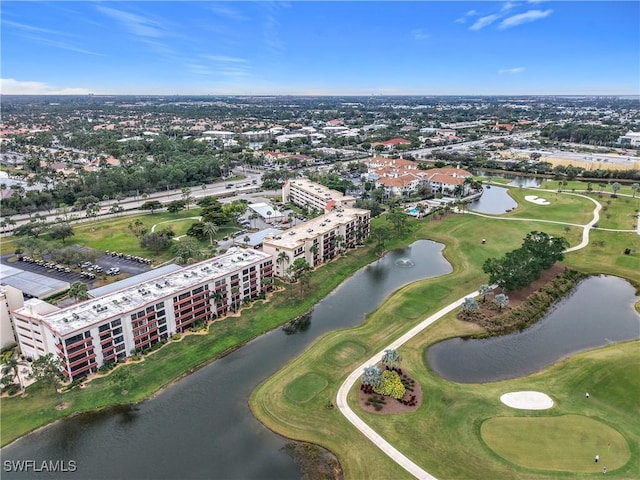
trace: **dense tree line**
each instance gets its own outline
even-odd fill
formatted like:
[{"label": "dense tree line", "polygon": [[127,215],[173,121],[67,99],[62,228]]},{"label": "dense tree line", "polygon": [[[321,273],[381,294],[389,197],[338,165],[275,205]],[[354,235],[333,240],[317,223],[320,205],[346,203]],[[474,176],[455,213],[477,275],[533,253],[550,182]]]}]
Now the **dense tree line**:
[{"label": "dense tree line", "polygon": [[[95,201],[122,196],[140,195],[156,191],[173,189],[188,185],[195,186],[221,179],[223,166],[220,159],[209,155],[198,156],[176,155],[169,164],[147,161],[143,161],[136,164],[105,168],[94,172],[87,172],[80,169],[74,174],[69,175],[65,180],[57,182],[53,185],[49,183],[47,190],[39,191],[16,192],[11,196],[2,200],[0,204],[4,215],[12,215],[18,213],[29,213],[40,210],[50,210],[62,204],[72,207],[80,200],[83,205],[76,206],[81,208],[88,203],[84,199],[92,196]],[[43,173],[43,177],[52,174]]]},{"label": "dense tree line", "polygon": [[549,268],[556,262],[564,259],[564,252],[568,246],[567,240],[562,237],[553,237],[546,233],[534,231],[526,235],[521,247],[508,253],[502,258],[488,258],[483,265],[483,271],[489,275],[489,283],[497,285],[506,291],[512,291],[527,287],[541,276],[542,271]]},{"label": "dense tree line", "polygon": [[619,136],[625,133],[621,127],[595,125],[573,124],[567,124],[563,125],[547,125],[541,131],[539,135],[553,141],[563,141],[575,143],[580,143],[592,145],[608,145],[615,144]]}]

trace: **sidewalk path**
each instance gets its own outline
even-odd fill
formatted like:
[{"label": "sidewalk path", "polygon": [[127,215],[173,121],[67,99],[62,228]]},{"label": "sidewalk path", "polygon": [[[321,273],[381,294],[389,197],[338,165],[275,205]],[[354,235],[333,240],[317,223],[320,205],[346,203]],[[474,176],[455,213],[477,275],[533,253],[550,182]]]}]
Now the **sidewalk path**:
[{"label": "sidewalk path", "polygon": [[[466,297],[475,297],[480,294],[477,290],[464,296],[443,308],[420,323],[355,369],[347,378],[340,387],[337,394],[336,404],[339,410],[347,419],[351,423],[388,456],[416,478],[427,480],[437,480],[435,477],[420,467],[398,450],[362,420],[350,407],[347,400],[349,391],[360,378],[364,368],[377,363],[386,349],[396,349],[405,343],[433,323],[460,306]],[[562,222],[540,220],[536,219],[507,218],[495,217],[479,214],[478,215],[500,220],[530,220],[551,223],[557,223],[583,227],[582,242],[574,247],[567,249],[566,253],[578,250],[587,246],[589,242],[589,232],[598,221],[602,205],[597,201],[584,195],[568,193],[586,198],[593,202],[596,206],[593,212],[593,218],[587,225],[579,225]]]}]

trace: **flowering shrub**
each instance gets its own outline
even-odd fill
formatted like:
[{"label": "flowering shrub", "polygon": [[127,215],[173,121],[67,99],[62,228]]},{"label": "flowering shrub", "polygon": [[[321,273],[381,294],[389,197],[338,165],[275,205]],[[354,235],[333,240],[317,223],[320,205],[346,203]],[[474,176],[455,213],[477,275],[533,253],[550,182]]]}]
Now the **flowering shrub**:
[{"label": "flowering shrub", "polygon": [[397,399],[401,398],[405,395],[406,389],[399,375],[396,371],[386,370],[382,372],[382,381],[380,385],[374,388],[375,392],[382,395],[390,396]]}]

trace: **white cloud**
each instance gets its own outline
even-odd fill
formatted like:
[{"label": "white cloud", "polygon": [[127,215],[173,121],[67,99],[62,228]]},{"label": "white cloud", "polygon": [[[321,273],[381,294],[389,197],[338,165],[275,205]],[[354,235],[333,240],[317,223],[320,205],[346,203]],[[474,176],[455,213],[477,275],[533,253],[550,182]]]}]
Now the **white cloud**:
[{"label": "white cloud", "polygon": [[525,71],[525,67],[513,67],[515,68],[503,69],[498,70],[499,75],[500,74],[517,74],[521,73]]},{"label": "white cloud", "polygon": [[504,3],[501,8],[501,12],[505,12],[509,10],[510,10],[516,6],[516,4],[508,1]]},{"label": "white cloud", "polygon": [[4,25],[12,27],[29,32],[44,33],[56,35],[67,35],[63,32],[59,31],[35,26],[3,19],[2,22]]},{"label": "white cloud", "polygon": [[[194,60],[186,65],[190,72],[199,75],[215,77],[224,77],[235,78],[248,77],[251,70],[247,60],[243,58],[220,55],[200,55],[198,60]],[[203,63],[201,60],[207,60]]]},{"label": "white cloud", "polygon": [[89,55],[101,56],[105,56],[104,54],[84,49],[63,41],[56,40],[35,35],[24,35],[24,37],[42,45],[46,45],[65,50]]},{"label": "white cloud", "polygon": [[455,20],[455,23],[462,23],[460,24],[466,23],[466,22],[469,16],[470,17],[474,16],[478,14],[476,10],[468,10],[465,15]]},{"label": "white cloud", "polygon": [[499,15],[494,14],[486,16],[482,17],[481,17],[468,29],[473,30],[479,30],[487,26],[488,26],[494,22],[498,19],[499,19]]},{"label": "white cloud", "polygon": [[42,82],[34,81],[21,81],[10,78],[0,78],[0,93],[7,95],[85,95],[91,93],[91,91],[85,88],[75,87],[66,87],[62,88]]},{"label": "white cloud", "polygon": [[545,10],[530,10],[524,13],[514,15],[503,20],[500,24],[498,28],[503,29],[509,28],[544,18],[550,15],[554,11],[550,9]]},{"label": "white cloud", "polygon": [[158,22],[143,16],[104,6],[95,6],[99,11],[121,23],[124,27],[132,33],[137,36],[149,38],[158,38],[163,36],[163,33]]},{"label": "white cloud", "polygon": [[431,35],[421,29],[413,29],[411,33],[414,40],[422,40],[427,39],[431,37]]},{"label": "white cloud", "polygon": [[217,14],[225,17],[232,20],[240,21],[249,20],[246,16],[237,10],[228,6],[223,5],[219,4],[211,4],[206,6],[207,8]]},{"label": "white cloud", "polygon": [[247,60],[242,58],[234,57],[219,55],[203,55],[203,57],[213,62],[236,63],[243,63],[241,64],[247,63]]}]

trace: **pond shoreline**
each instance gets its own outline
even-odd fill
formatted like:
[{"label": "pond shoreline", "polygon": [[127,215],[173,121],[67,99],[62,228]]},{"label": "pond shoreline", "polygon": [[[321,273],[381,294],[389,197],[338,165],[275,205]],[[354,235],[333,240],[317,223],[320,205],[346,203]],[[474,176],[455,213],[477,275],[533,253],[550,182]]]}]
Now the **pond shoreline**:
[{"label": "pond shoreline", "polygon": [[528,287],[510,294],[520,299],[518,304],[502,313],[496,313],[494,309],[486,307],[490,302],[481,300],[479,303],[481,307],[485,307],[482,311],[468,312],[461,311],[457,316],[459,320],[473,323],[485,329],[485,332],[468,336],[466,338],[479,339],[506,335],[529,328],[550,313],[556,304],[571,295],[577,286],[590,275],[558,265],[554,269],[565,268],[560,272],[549,272],[554,276],[546,281],[542,278],[534,282]]}]

